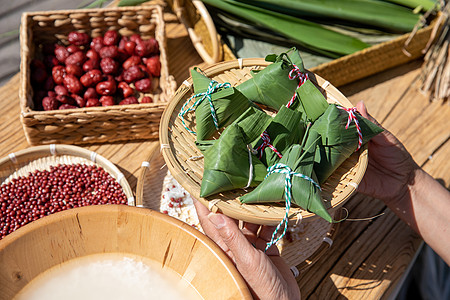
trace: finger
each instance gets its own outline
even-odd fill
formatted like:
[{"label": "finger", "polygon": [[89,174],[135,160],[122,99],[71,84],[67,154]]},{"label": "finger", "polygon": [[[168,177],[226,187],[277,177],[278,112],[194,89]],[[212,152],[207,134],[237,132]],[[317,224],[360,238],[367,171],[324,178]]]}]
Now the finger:
[{"label": "finger", "polygon": [[208,216],[210,212],[207,207],[198,201],[199,200],[194,199],[194,203],[201,226],[207,236],[213,240],[222,250],[226,252],[229,250],[225,243],[223,241],[218,231],[208,218]]},{"label": "finger", "polygon": [[381,127],[382,127],[380,123],[368,113],[367,108],[364,103],[363,101],[359,101],[356,105],[356,107],[358,111],[361,115],[375,124]]},{"label": "finger", "polygon": [[244,223],[244,229],[248,231],[250,233],[254,233],[252,234],[257,235],[257,233],[259,229],[261,226],[256,224],[250,223],[246,223],[248,222]]},{"label": "finger", "polygon": [[233,256],[236,264],[249,264],[248,260],[251,255],[255,251],[255,249],[240,230],[233,220],[221,214],[210,213],[208,216],[209,221],[211,222],[219,233],[222,240],[226,245],[229,249]]},{"label": "finger", "polygon": [[260,229],[259,237],[265,241],[268,242],[271,240],[274,230],[275,232],[276,227],[274,226],[262,226],[261,231]]}]

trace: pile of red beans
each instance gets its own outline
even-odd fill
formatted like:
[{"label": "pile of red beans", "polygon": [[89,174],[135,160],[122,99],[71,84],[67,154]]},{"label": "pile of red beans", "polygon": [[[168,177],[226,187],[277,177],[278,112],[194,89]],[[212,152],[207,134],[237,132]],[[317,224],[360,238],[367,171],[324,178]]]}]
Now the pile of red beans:
[{"label": "pile of red beans", "polygon": [[34,93],[35,110],[50,110],[88,107],[146,103],[150,103],[154,100],[149,96],[139,97],[140,93],[150,93],[158,84],[156,78],[160,77],[161,67],[158,41],[154,38],[143,40],[137,33],[131,36],[120,36],[118,32],[111,30],[100,36],[91,39],[89,35],[83,32],[71,32],[68,36],[68,46],[60,43],[41,45],[42,59],[34,58],[30,65],[31,74],[30,78]]},{"label": "pile of red beans", "polygon": [[50,170],[36,171],[26,176],[19,177],[1,185],[0,190],[0,239],[28,223],[53,213],[72,208],[90,205],[113,204],[127,204],[127,198],[118,182],[101,167],[79,164],[73,165],[60,165],[51,167]]}]

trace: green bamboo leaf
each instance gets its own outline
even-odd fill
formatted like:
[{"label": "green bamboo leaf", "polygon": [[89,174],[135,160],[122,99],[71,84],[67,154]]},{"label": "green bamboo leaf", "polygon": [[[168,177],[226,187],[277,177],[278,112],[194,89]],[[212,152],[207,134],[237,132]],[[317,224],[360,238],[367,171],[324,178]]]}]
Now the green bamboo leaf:
[{"label": "green bamboo leaf", "polygon": [[[292,182],[291,192],[293,204],[297,205],[304,209],[316,214],[329,222],[334,222],[325,207],[321,197],[320,190],[309,181],[296,176],[292,176],[291,184]],[[274,202],[286,200],[285,193],[285,182],[286,174],[272,173],[260,184],[251,192],[241,197],[240,201],[244,203],[261,203]],[[317,134],[312,132],[310,138],[316,141],[309,148],[303,149],[301,145],[296,144],[291,146],[286,152],[283,157],[279,162],[289,167],[295,172],[305,175],[317,181],[313,168],[316,145],[319,139]]]},{"label": "green bamboo leaf", "polygon": [[[314,169],[320,184],[322,184],[358,147],[358,132],[354,121],[346,128],[347,121],[349,116],[347,112],[339,108],[332,103],[323,114],[311,127],[311,132],[317,132],[322,138],[316,150]],[[359,113],[355,113],[361,129],[363,139],[362,144],[366,143],[373,137],[384,130],[370,121],[363,117]]]},{"label": "green bamboo leaf", "polygon": [[[303,137],[305,131],[305,127],[302,120],[301,121],[302,116],[301,112],[293,110],[283,105],[278,112],[273,118],[265,130],[270,140],[270,144],[282,155],[292,144],[298,144]],[[266,167],[276,164],[280,159],[277,153],[270,147],[265,147],[261,154],[256,154],[261,156],[260,159]],[[261,137],[258,138],[252,145],[255,150],[262,145],[263,141]]]},{"label": "green bamboo leaf", "polygon": [[329,56],[344,55],[350,54],[370,46],[357,39],[346,36],[324,28],[320,25],[297,18],[243,3],[227,0],[222,1],[216,0],[203,0],[205,3],[235,15],[243,19],[275,31],[299,44]]},{"label": "green bamboo leaf", "polygon": [[330,18],[348,23],[357,25],[361,24],[373,26],[393,32],[407,32],[411,31],[419,20],[420,16],[414,13],[411,9],[391,3],[375,0],[279,0],[275,2],[268,0],[242,0],[247,4],[263,8],[269,11],[275,11],[284,14],[298,17],[318,20],[319,23],[325,21],[330,23]]},{"label": "green bamboo leaf", "polygon": [[289,74],[292,69],[294,64],[302,71],[304,72],[303,62],[298,51],[293,48],[291,53],[282,53],[278,56],[270,55],[266,56],[266,60],[274,62],[262,70],[252,74],[252,78],[244,82],[236,87],[240,92],[246,96],[249,100],[266,105],[274,109],[279,110],[281,106],[284,106],[293,96],[298,85],[298,79],[294,80],[289,80]]},{"label": "green bamboo leaf", "polygon": [[249,154],[249,150],[246,146],[250,143],[245,138],[242,128],[234,123],[226,128],[219,139],[210,147],[204,153],[204,171],[201,186],[200,197],[206,197],[221,192],[246,187],[247,185],[251,186],[255,186],[263,180],[266,172],[266,167],[256,156]]},{"label": "green bamboo leaf", "polygon": [[[233,87],[229,87],[227,88],[223,88],[211,94],[212,104],[217,119],[218,127],[217,129],[215,125],[212,113],[211,105],[206,98],[195,107],[196,128],[197,140],[201,141],[202,140],[209,139],[217,130],[230,124],[235,120],[251,106],[255,105],[250,101],[238,90]],[[191,69],[191,74],[193,81],[195,95],[207,92],[209,86],[212,80],[199,72],[197,68]],[[195,98],[184,108],[186,109],[202,97],[200,96]],[[217,86],[217,81],[213,86]]]},{"label": "green bamboo leaf", "polygon": [[412,9],[416,9],[417,7],[421,7],[424,9],[423,10],[427,11],[433,8],[434,8],[437,3],[437,1],[429,0],[383,0],[386,1],[398,4],[408,7]]},{"label": "green bamboo leaf", "polygon": [[121,6],[134,6],[139,5],[148,1],[149,0],[121,0],[118,4],[119,8]]}]

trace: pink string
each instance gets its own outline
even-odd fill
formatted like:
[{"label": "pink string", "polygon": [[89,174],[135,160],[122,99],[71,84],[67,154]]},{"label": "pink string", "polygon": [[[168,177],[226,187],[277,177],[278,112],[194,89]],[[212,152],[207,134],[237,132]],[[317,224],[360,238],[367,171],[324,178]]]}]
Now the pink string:
[{"label": "pink string", "polygon": [[356,150],[354,151],[358,151],[361,148],[362,144],[362,134],[360,126],[356,116],[355,113],[357,110],[355,107],[351,108],[346,108],[341,106],[337,106],[337,108],[344,110],[348,113],[348,118],[347,123],[345,128],[348,129],[348,128],[352,121],[355,123],[358,135],[358,146]]},{"label": "pink string", "polygon": [[268,131],[264,131],[261,135],[263,142],[263,143],[255,150],[260,151],[260,160],[262,157],[262,155],[265,148],[268,147],[274,151],[280,159],[283,156],[279,152],[270,142],[270,137],[267,132]]},{"label": "pink string", "polygon": [[[308,79],[308,75],[306,73],[302,73],[300,69],[294,64],[293,63],[293,68],[289,73],[288,75],[290,80],[299,79],[299,83],[297,87],[298,88],[302,85],[303,85],[306,80]],[[285,106],[289,108],[292,105],[295,99],[296,95],[295,91],[294,94],[290,100]]]}]

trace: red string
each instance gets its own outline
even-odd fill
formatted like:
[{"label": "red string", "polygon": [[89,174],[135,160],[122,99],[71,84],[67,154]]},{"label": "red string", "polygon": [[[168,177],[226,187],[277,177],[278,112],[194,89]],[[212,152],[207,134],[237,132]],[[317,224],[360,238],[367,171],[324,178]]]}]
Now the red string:
[{"label": "red string", "polygon": [[279,152],[270,142],[270,137],[267,132],[268,131],[264,131],[261,135],[261,136],[263,143],[255,150],[260,151],[260,160],[262,157],[262,155],[265,148],[268,147],[274,151],[280,159],[282,156]]},{"label": "red string", "polygon": [[337,106],[337,108],[344,110],[348,113],[348,118],[347,123],[345,128],[348,129],[348,128],[353,120],[354,122],[357,130],[358,136],[358,146],[356,150],[354,151],[358,151],[361,148],[362,144],[362,134],[358,119],[357,118],[355,114],[355,113],[357,110],[355,107],[351,108],[346,108],[341,106]]},{"label": "red string", "polygon": [[[306,80],[308,79],[308,75],[306,73],[302,73],[300,69],[294,64],[293,63],[293,68],[289,73],[288,75],[290,80],[299,79],[299,83],[297,87],[298,88],[302,85],[303,85]],[[295,91],[294,94],[290,100],[285,106],[289,108],[292,105],[295,99],[296,95]]]}]

